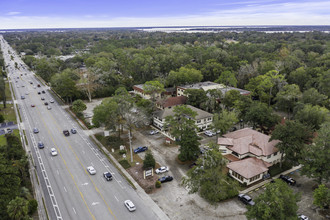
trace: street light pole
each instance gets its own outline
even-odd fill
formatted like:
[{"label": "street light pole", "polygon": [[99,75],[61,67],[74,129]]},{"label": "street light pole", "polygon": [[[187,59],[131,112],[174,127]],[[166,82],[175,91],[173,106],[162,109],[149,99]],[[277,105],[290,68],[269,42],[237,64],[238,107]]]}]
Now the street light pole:
[{"label": "street light pole", "polygon": [[131,136],[131,132],[129,129],[129,141],[130,149],[131,159],[131,163],[133,163],[133,155],[132,150],[131,139],[132,137]]}]

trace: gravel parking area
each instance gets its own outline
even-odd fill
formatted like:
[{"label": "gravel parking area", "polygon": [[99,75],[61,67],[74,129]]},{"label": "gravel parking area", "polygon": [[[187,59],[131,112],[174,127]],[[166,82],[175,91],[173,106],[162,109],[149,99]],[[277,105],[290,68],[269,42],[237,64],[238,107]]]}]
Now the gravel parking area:
[{"label": "gravel parking area", "polygon": [[[177,146],[165,144],[165,138],[162,134],[150,135],[147,130],[133,133],[134,139],[132,143],[134,148],[144,145],[148,146],[152,152],[157,163],[158,163],[162,166],[168,166],[170,171],[161,175],[170,175],[174,177],[173,181],[162,184],[161,189],[157,190],[153,193],[149,195],[169,217],[170,219],[177,220],[186,220],[194,219],[198,220],[207,219],[213,220],[217,219],[234,220],[245,220],[246,218],[244,214],[246,210],[245,206],[235,198],[221,203],[214,206],[209,204],[197,194],[188,194],[188,190],[180,185],[181,179],[185,174],[189,168],[189,164],[180,164],[175,160],[179,152]],[[144,155],[142,152],[141,156],[143,159]]]},{"label": "gravel parking area", "polygon": [[[288,175],[297,181],[297,184],[294,186],[290,186],[293,190],[296,193],[300,193],[301,195],[301,199],[298,203],[298,214],[303,214],[313,220],[323,220],[328,219],[320,215],[319,211],[315,205],[313,205],[313,188],[317,183],[311,179],[307,177],[300,174],[299,170],[296,171]],[[260,188],[252,192],[248,193],[252,198],[255,198],[264,191],[264,188]]]}]

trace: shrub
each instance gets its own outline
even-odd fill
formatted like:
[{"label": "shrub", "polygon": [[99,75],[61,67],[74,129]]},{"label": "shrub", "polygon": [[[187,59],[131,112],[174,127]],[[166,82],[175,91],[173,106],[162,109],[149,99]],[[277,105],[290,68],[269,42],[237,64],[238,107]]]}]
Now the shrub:
[{"label": "shrub", "polygon": [[122,154],[126,154],[126,150],[119,150],[119,154],[124,155]]},{"label": "shrub", "polygon": [[3,115],[0,115],[0,123],[3,123],[5,119]]},{"label": "shrub", "polygon": [[160,188],[161,186],[161,182],[160,181],[156,181],[155,186],[156,188]]},{"label": "shrub", "polygon": [[37,201],[34,199],[30,200],[28,202],[28,212],[30,215],[34,214],[37,209],[38,205]]},{"label": "shrub", "polygon": [[124,159],[124,160],[119,161],[119,162],[125,170],[126,169],[127,169],[131,167],[131,166],[128,161]]}]

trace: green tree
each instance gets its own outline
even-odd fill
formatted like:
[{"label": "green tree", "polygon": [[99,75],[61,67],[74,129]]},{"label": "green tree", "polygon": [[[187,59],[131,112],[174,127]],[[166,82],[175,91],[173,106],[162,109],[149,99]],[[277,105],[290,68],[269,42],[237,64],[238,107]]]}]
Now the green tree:
[{"label": "green tree", "polygon": [[203,76],[200,71],[193,68],[191,68],[181,67],[177,72],[172,70],[169,74],[167,78],[167,84],[175,86],[179,85],[183,85],[188,84],[200,82],[203,78]]},{"label": "green tree", "polygon": [[0,97],[3,103],[3,107],[6,108],[6,95],[5,90],[6,86],[4,85],[6,85],[3,77],[0,77]]},{"label": "green tree", "polygon": [[264,193],[260,194],[255,200],[255,206],[247,206],[248,210],[246,214],[248,219],[265,220],[275,220],[279,219],[296,220],[297,218],[297,213],[298,207],[297,203],[299,199],[299,195],[294,193],[292,189],[287,184],[280,180],[275,180],[275,183],[267,185]]},{"label": "green tree", "polygon": [[184,94],[188,97],[187,102],[187,104],[191,105],[197,108],[203,108],[204,106],[204,104],[208,97],[206,96],[206,92],[202,89],[188,89],[184,91]]},{"label": "green tree", "polygon": [[301,93],[298,86],[294,84],[287,84],[277,94],[275,99],[277,102],[276,104],[279,109],[282,110],[286,111],[288,113],[288,117],[290,120],[290,112],[291,114],[295,105],[301,97],[302,94]]},{"label": "green tree", "polygon": [[248,90],[252,92],[252,96],[259,98],[259,100],[270,105],[270,103],[272,99],[279,89],[285,84],[285,80],[283,75],[279,74],[279,72],[274,70],[268,72],[264,75],[260,75],[256,77],[250,79],[249,83],[244,87]]},{"label": "green tree", "polygon": [[156,163],[152,153],[151,152],[147,152],[145,156],[145,158],[143,162],[143,167],[144,169],[152,167],[153,168],[154,168]]},{"label": "green tree", "polygon": [[189,189],[189,193],[194,193],[199,192],[201,196],[208,201],[213,204],[232,197],[236,196],[238,193],[238,184],[233,180],[226,175],[224,171],[226,164],[225,160],[217,148],[215,144],[211,145],[210,150],[206,152],[203,158],[199,158],[196,163],[197,165],[191,169],[187,172],[187,176],[182,178],[182,184]]},{"label": "green tree", "polygon": [[322,184],[318,186],[319,187],[315,189],[313,193],[313,197],[314,199],[313,204],[316,205],[322,209],[329,206],[330,204],[330,192],[329,188],[328,188],[323,184]]},{"label": "green tree", "polygon": [[220,89],[210,89],[212,90],[207,90],[206,93],[207,98],[204,105],[205,105],[204,109],[209,112],[214,112],[219,110],[220,108],[220,103],[219,105],[221,98],[222,100],[223,95]]},{"label": "green tree", "polygon": [[280,142],[276,144],[276,146],[282,154],[281,157],[281,167],[284,155],[285,153],[285,159],[296,165],[300,163],[299,162],[303,157],[303,153],[306,146],[305,146],[308,142],[312,136],[311,130],[307,127],[299,122],[295,121],[286,121],[285,124],[278,124],[272,133],[270,140],[279,140]]},{"label": "green tree", "polygon": [[[220,136],[222,136],[224,134],[238,122],[237,113],[233,111],[222,110],[221,113],[217,114],[214,114],[212,125],[213,130],[217,132],[217,134],[219,133],[216,131],[220,131]],[[216,136],[218,137],[218,135]],[[216,139],[217,141],[217,138]]]},{"label": "green tree", "polygon": [[179,149],[180,153],[178,156],[179,160],[183,161],[187,161],[194,160],[198,157],[200,151],[199,146],[200,145],[199,141],[201,138],[197,135],[196,130],[192,127],[184,127],[181,138],[179,142],[180,143],[180,147]]},{"label": "green tree", "polygon": [[85,103],[80,99],[76,100],[72,103],[72,108],[73,112],[77,113],[75,114],[79,114],[82,113],[85,109],[86,111],[87,107]]},{"label": "green tree", "polygon": [[25,218],[28,214],[28,201],[23,198],[19,197],[16,197],[16,198],[10,201],[7,207],[7,212],[11,219],[16,220],[20,220]]},{"label": "green tree", "polygon": [[53,89],[54,89],[64,100],[65,98],[68,103],[70,99],[71,103],[74,96],[75,97],[77,94],[77,90],[75,81],[73,80],[71,75],[68,72],[64,71],[60,74],[55,74],[51,79],[51,84]]},{"label": "green tree", "polygon": [[305,151],[301,162],[303,166],[302,169],[302,174],[303,174],[311,178],[315,178],[319,184],[323,181],[328,182],[330,177],[329,160],[330,162],[330,122],[325,122],[317,132],[317,137],[312,141],[315,143],[308,145]]},{"label": "green tree", "polygon": [[205,64],[201,70],[201,71],[203,75],[203,80],[206,81],[213,81],[219,77],[221,73],[221,75],[223,74],[222,72],[226,69],[221,65],[223,64],[219,63],[214,59],[208,59]]},{"label": "green tree", "polygon": [[295,119],[306,125],[310,126],[313,130],[318,130],[323,122],[328,121],[330,120],[329,115],[329,110],[324,107],[317,106],[313,106],[310,104],[306,104],[301,110],[297,111],[296,116],[295,114]]},{"label": "green tree", "polygon": [[237,85],[237,80],[235,76],[235,73],[232,72],[227,70],[227,71],[222,72],[218,79],[214,82],[218,83],[223,84],[226,86],[231,86],[236,87]]},{"label": "green tree", "polygon": [[158,97],[160,97],[162,92],[165,92],[164,85],[160,82],[156,80],[154,81],[148,81],[143,85],[143,89],[146,93],[150,95],[153,102],[155,102],[158,95]]},{"label": "green tree", "polygon": [[260,127],[265,130],[265,127],[270,128],[275,125],[278,121],[279,120],[278,116],[274,114],[272,108],[268,107],[267,104],[260,102],[254,102],[248,109],[246,112],[244,119],[245,122],[249,122],[252,123],[254,128],[259,127]]},{"label": "green tree", "polygon": [[235,105],[235,103],[239,100],[241,95],[239,91],[237,90],[228,90],[230,91],[226,92],[224,97],[222,101],[222,102],[226,107],[228,109],[232,109]]},{"label": "green tree", "polygon": [[288,78],[288,82],[291,84],[295,84],[299,86],[299,87],[302,92],[305,88],[306,83],[311,79],[310,75],[309,75],[304,67],[299,67],[299,68],[289,74]]},{"label": "green tree", "polygon": [[302,97],[302,102],[306,104],[317,105],[322,106],[329,105],[329,99],[327,96],[320,93],[314,88],[311,88],[303,92]]}]

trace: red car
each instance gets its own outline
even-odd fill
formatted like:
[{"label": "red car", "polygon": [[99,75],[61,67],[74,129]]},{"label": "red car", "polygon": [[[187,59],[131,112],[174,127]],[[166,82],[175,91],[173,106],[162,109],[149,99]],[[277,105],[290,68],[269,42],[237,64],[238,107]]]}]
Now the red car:
[{"label": "red car", "polygon": [[33,104],[31,104],[31,107],[35,107],[35,105]]}]

